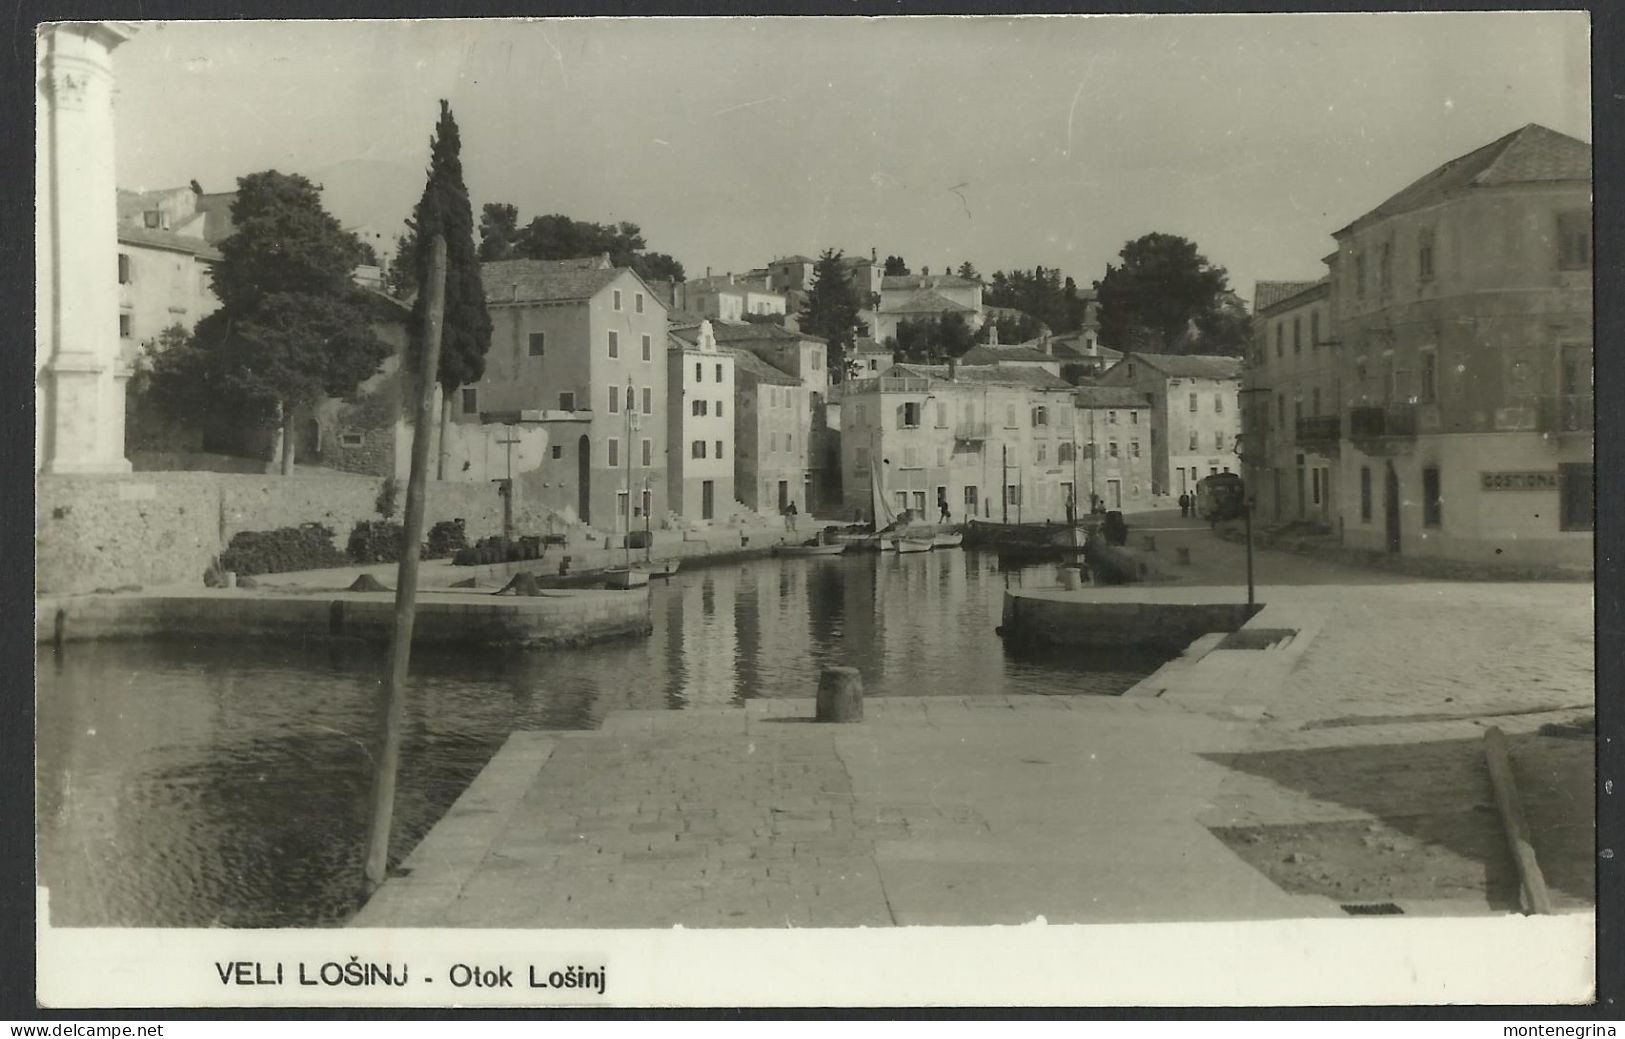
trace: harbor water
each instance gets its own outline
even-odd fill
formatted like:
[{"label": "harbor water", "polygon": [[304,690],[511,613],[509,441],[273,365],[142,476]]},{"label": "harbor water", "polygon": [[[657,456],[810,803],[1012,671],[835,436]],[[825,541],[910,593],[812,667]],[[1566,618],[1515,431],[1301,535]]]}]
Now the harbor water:
[{"label": "harbor water", "polygon": [[[339,925],[355,910],[383,649],[342,643],[280,644],[170,641],[84,643],[40,651],[37,661],[38,870],[56,926],[273,927]],[[1007,584],[1054,585],[1054,564],[1006,571],[989,555],[957,551],[766,560],[685,571],[652,587],[653,635],[565,651],[415,652],[393,848],[397,860],[427,832],[514,730],[595,728],[609,710],[737,705],[752,697],[810,697],[823,666],[857,666],[869,697],[1028,694],[1065,696],[1116,695],[1164,662],[1139,654],[1013,654],[994,633]]]}]

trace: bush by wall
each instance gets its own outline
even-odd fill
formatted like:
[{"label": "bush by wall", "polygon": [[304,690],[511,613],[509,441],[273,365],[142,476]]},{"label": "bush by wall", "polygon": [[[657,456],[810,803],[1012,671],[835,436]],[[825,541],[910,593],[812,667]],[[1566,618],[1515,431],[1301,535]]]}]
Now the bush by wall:
[{"label": "bush by wall", "polygon": [[432,559],[453,557],[468,545],[465,522],[462,518],[435,523],[430,529],[427,536],[427,557]]},{"label": "bush by wall", "polygon": [[226,550],[220,555],[219,568],[245,575],[282,572],[342,566],[350,561],[335,548],[332,529],[319,524],[309,523],[270,531],[244,531],[234,536]]},{"label": "bush by wall", "polygon": [[400,559],[404,530],[402,524],[386,521],[371,521],[363,520],[356,524],[349,537],[346,551],[350,560],[362,564],[396,562]]}]

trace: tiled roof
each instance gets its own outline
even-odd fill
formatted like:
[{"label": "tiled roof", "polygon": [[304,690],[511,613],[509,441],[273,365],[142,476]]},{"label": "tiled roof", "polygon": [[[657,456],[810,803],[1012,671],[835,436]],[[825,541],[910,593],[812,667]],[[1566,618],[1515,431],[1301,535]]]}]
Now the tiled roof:
[{"label": "tiled roof", "polygon": [[1075,401],[1079,407],[1090,408],[1124,408],[1147,407],[1148,403],[1143,393],[1130,387],[1100,386],[1079,386],[1073,394]]},{"label": "tiled roof", "polygon": [[771,261],[771,264],[793,263],[798,264],[811,264],[817,261],[800,254],[790,256],[781,258]]},{"label": "tiled roof", "polygon": [[558,261],[516,260],[501,260],[481,263],[481,275],[487,303],[572,301],[590,299],[622,275],[622,269],[570,269],[557,267]]},{"label": "tiled roof", "polygon": [[956,275],[888,275],[883,277],[881,285],[883,290],[898,291],[913,289],[927,289],[939,287],[948,288],[966,288],[981,285],[980,281],[960,277]]},{"label": "tiled roof", "polygon": [[1482,147],[1439,166],[1336,233],[1334,237],[1364,223],[1420,208],[1472,187],[1534,182],[1589,181],[1592,175],[1591,144],[1532,123]]},{"label": "tiled roof", "polygon": [[[1072,389],[1071,384],[1043,369],[1025,366],[1009,366],[1007,367],[973,368],[958,367],[953,382],[965,384],[1022,386],[1035,389]],[[947,382],[948,366],[939,365],[910,363],[893,366],[910,374]]]},{"label": "tiled roof", "polygon": [[1057,358],[1040,350],[1025,346],[984,345],[972,347],[960,359],[961,363],[969,365],[1011,363],[1056,362]]},{"label": "tiled roof", "polygon": [[595,255],[560,259],[531,261],[540,265],[542,269],[550,273],[557,272],[585,270],[607,270],[613,268],[608,252]]},{"label": "tiled roof", "polygon": [[742,374],[752,375],[758,381],[778,385],[799,386],[801,381],[764,362],[749,350],[734,348],[719,348],[734,358],[736,379]]},{"label": "tiled roof", "polygon": [[697,327],[702,321],[709,320],[705,315],[681,309],[673,309],[668,311],[668,325],[673,327],[682,326],[692,326]]},{"label": "tiled roof", "polygon": [[889,355],[892,351],[871,337],[858,337],[854,339],[853,354],[865,354],[884,353]]},{"label": "tiled roof", "polygon": [[119,242],[188,253],[209,260],[221,259],[220,251],[204,239],[180,234],[176,232],[129,225],[120,225],[117,229],[117,238]]},{"label": "tiled roof", "polygon": [[211,194],[206,193],[198,196],[195,206],[196,211],[205,214],[204,239],[213,244],[217,244],[233,234],[236,230],[231,213],[231,208],[237,197],[237,192],[220,192]]},{"label": "tiled roof", "polygon": [[1132,353],[1125,356],[1125,360],[1132,359],[1145,363],[1169,377],[1180,378],[1197,378],[1221,380],[1239,377],[1243,366],[1242,358],[1217,355],[1192,355]]},{"label": "tiled roof", "polygon": [[713,327],[716,339],[719,343],[757,341],[785,343],[805,341],[826,342],[824,338],[809,333],[793,332],[776,323],[728,323],[714,322]]},{"label": "tiled roof", "polygon": [[1318,281],[1258,281],[1255,285],[1253,313],[1258,314],[1278,303],[1319,284],[1326,279]]},{"label": "tiled roof", "polygon": [[922,291],[899,303],[881,308],[883,313],[894,314],[927,313],[975,313],[974,309],[954,301],[934,291]]}]

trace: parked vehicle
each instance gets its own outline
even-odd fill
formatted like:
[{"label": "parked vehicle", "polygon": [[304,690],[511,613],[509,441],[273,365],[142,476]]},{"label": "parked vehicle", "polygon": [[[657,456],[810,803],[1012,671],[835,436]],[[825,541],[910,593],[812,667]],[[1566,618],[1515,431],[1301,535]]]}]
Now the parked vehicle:
[{"label": "parked vehicle", "polygon": [[1211,522],[1240,518],[1245,508],[1245,484],[1239,475],[1232,473],[1219,473],[1204,478],[1198,482],[1196,489],[1197,515]]}]

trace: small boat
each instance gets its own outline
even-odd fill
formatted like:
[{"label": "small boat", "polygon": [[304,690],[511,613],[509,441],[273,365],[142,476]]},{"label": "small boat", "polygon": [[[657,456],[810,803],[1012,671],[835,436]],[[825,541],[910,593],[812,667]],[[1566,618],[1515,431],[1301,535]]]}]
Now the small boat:
[{"label": "small boat", "polygon": [[899,554],[930,552],[934,546],[934,541],[932,537],[912,537],[900,536],[895,540],[896,550]]},{"label": "small boat", "polygon": [[625,590],[647,586],[649,582],[649,572],[639,567],[616,567],[604,571],[606,589]]},{"label": "small boat", "polygon": [[960,547],[963,541],[963,534],[959,532],[942,531],[933,535],[932,542],[933,548],[953,548]]},{"label": "small boat", "polygon": [[889,535],[871,533],[854,536],[843,536],[840,540],[847,551],[857,552],[890,551],[893,547],[893,538]]},{"label": "small boat", "polygon": [[679,569],[681,560],[677,558],[664,559],[666,560],[644,562],[636,567],[647,573],[650,577],[666,579],[674,575]]},{"label": "small boat", "polygon": [[814,543],[810,544],[782,545],[775,546],[773,551],[775,555],[794,556],[824,556],[841,554],[846,550],[847,546],[839,541],[828,544]]}]

